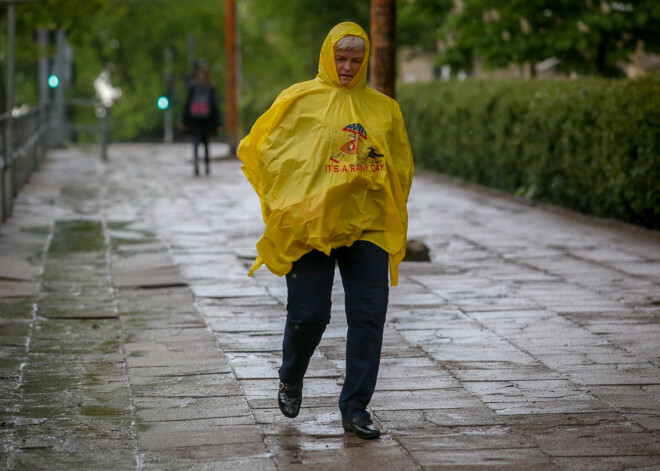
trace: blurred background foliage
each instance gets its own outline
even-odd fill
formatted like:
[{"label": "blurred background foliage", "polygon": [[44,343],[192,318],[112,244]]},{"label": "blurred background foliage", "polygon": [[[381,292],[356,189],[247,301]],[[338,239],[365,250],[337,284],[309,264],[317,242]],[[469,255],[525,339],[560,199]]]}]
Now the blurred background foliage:
[{"label": "blurred background foliage", "polygon": [[[180,121],[181,103],[196,60],[202,60],[211,67],[213,80],[224,94],[223,0],[42,0],[17,6],[17,103],[33,104],[37,101],[36,72],[37,46],[34,36],[35,28],[64,29],[74,52],[74,81],[66,95],[78,97],[94,97],[93,81],[104,69],[109,71],[114,86],[121,88],[123,95],[113,110],[113,131],[116,139],[155,139],[162,131],[162,115],[154,104],[167,87],[165,49],[171,50],[171,71],[176,121]],[[646,51],[660,50],[660,3],[656,0],[634,0],[618,2],[591,0],[399,0],[397,4],[397,36],[399,49],[435,53],[437,66],[452,65],[452,72],[463,70],[469,73],[476,59],[487,68],[504,67],[511,64],[535,64],[552,57],[559,62],[559,70],[582,74],[608,76],[621,75],[620,63],[643,41]],[[314,0],[238,0],[241,60],[241,131],[246,132],[256,117],[265,110],[279,92],[292,83],[313,78],[316,73],[319,49],[328,30],[339,21],[354,21],[369,29],[370,0],[321,2]],[[6,51],[6,31],[0,37]],[[0,26],[6,30],[6,20]],[[0,14],[6,16],[5,7]]]},{"label": "blurred background foliage", "polygon": [[441,64],[450,64],[469,69],[475,58],[481,59],[487,67],[503,67],[511,63],[521,65],[525,63],[535,64],[554,57],[562,71],[583,74],[605,76],[622,76],[621,63],[629,60],[629,56],[642,42],[647,52],[658,52],[660,48],[660,2],[653,0],[608,1],[602,0],[465,0],[461,9],[443,24],[441,35],[444,42],[437,60]]},{"label": "blurred background foliage", "polygon": [[[398,91],[418,164],[430,169],[542,201],[552,202],[591,213],[660,229],[658,114],[660,92],[657,76],[641,80],[623,80],[623,69],[636,52],[660,53],[660,0],[397,0],[397,49],[411,57],[424,55],[434,62],[436,80],[427,84],[401,84]],[[157,98],[172,87],[175,123],[180,122],[185,92],[196,63],[208,64],[223,107],[225,69],[223,0],[45,0],[17,6],[16,105],[38,103],[36,29],[64,30],[73,51],[73,79],[65,94],[70,97],[94,98],[93,80],[103,71],[108,71],[113,85],[123,90],[111,113],[114,140],[163,140],[163,112],[156,107]],[[240,66],[240,130],[243,135],[283,88],[315,76],[321,44],[329,28],[341,21],[356,21],[369,32],[371,0],[236,0],[239,20]],[[531,78],[549,61],[553,69],[554,80],[453,80],[492,70],[517,68]],[[6,67],[6,7],[0,8],[0,67]],[[0,86],[4,89],[5,71],[0,72]]]},{"label": "blurred background foliage", "polygon": [[[74,82],[67,92],[67,96],[94,97],[93,80],[104,70],[109,71],[114,86],[121,88],[123,95],[113,109],[113,131],[116,139],[154,139],[162,133],[162,115],[154,103],[167,87],[165,51],[171,50],[171,73],[177,122],[194,61],[202,60],[211,67],[213,80],[224,95],[224,25],[222,0],[43,0],[17,6],[17,103],[33,104],[37,101],[36,72],[37,46],[34,36],[35,28],[64,29],[74,51]],[[399,50],[435,53],[437,69],[450,64],[452,72],[465,71],[469,74],[476,60],[486,68],[504,67],[511,64],[535,64],[552,57],[559,63],[558,70],[588,75],[621,76],[620,66],[642,41],[647,51],[660,51],[660,2],[653,0],[608,1],[590,0],[398,0],[397,5],[397,37]],[[354,21],[369,29],[370,0],[322,2],[315,0],[238,0],[241,60],[240,100],[242,132],[246,132],[254,120],[286,85],[315,77],[319,50],[327,31],[336,23],[347,20]],[[1,21],[3,47],[6,51],[6,21]],[[6,16],[6,8],[1,8],[0,15]]]}]

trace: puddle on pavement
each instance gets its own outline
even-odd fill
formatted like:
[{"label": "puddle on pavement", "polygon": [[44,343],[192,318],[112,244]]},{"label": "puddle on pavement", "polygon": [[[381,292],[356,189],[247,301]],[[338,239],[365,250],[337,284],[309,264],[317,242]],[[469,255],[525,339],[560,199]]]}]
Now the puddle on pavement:
[{"label": "puddle on pavement", "polygon": [[82,220],[73,220],[71,221],[56,221],[50,246],[48,252],[48,256],[65,256],[73,252],[92,252],[105,251],[105,243],[102,224],[98,221]]}]

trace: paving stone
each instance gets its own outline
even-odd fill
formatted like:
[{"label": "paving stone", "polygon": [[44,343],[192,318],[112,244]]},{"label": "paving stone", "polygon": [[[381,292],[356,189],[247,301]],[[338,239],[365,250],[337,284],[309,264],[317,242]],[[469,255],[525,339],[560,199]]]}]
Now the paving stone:
[{"label": "paving stone", "polygon": [[474,407],[483,404],[478,399],[471,395],[461,388],[447,388],[443,389],[414,391],[376,391],[372,400],[372,406],[377,410],[398,410],[421,409],[425,410]]},{"label": "paving stone", "polygon": [[646,430],[657,433],[660,429],[660,414],[658,414],[657,408],[650,411],[645,411],[633,412],[623,411],[622,415],[633,422],[641,426]]},{"label": "paving stone", "polygon": [[[140,345],[153,349],[163,346],[165,348],[180,348],[186,345],[199,349],[212,348],[215,344],[207,329],[202,327],[198,328],[189,327],[185,329],[179,328],[173,328],[166,326],[162,326],[159,328],[132,330],[124,337],[124,347],[127,351]],[[150,319],[153,328],[154,319]]]},{"label": "paving stone", "polygon": [[[276,333],[282,335],[284,330],[285,320],[281,315],[274,317],[258,316],[251,316],[250,314],[237,311],[223,316],[217,315],[207,317],[207,323],[209,328],[215,332],[245,332],[247,333],[256,331],[257,326],[260,331],[266,333]],[[207,315],[206,311],[203,312]]]},{"label": "paving stone", "polygon": [[379,421],[383,426],[385,430],[392,434],[400,435],[438,434],[459,427],[483,427],[500,426],[504,424],[504,419],[499,417],[485,405],[478,404],[472,407],[420,410],[378,410],[377,415]]},{"label": "paving stone", "polygon": [[31,325],[30,321],[5,321],[0,319],[0,346],[25,346],[27,343]]},{"label": "paving stone", "polygon": [[45,450],[37,448],[22,450],[12,457],[12,464],[10,469],[61,470],[107,470],[134,469],[138,461],[134,450],[128,450],[121,452],[117,450],[97,451],[84,451],[66,452]]},{"label": "paving stone", "polygon": [[[137,417],[141,423],[175,421],[186,421],[202,419],[214,419],[214,423],[218,426],[235,425],[254,425],[254,420],[246,403],[238,394],[230,397],[199,397],[195,396],[177,397],[166,396],[162,397],[134,397],[133,402]],[[216,419],[227,419],[222,422]]]},{"label": "paving stone", "polygon": [[128,375],[131,381],[137,384],[141,384],[146,381],[150,381],[155,377],[175,377],[199,375],[218,374],[227,373],[231,371],[227,362],[214,356],[207,360],[200,360],[195,362],[178,365],[152,366],[139,366],[133,367],[128,370]]},{"label": "paving stone", "polygon": [[247,333],[243,333],[239,335],[234,334],[228,335],[221,332],[217,335],[218,342],[226,352],[267,352],[281,349],[282,341],[282,333],[276,333],[269,331],[254,331]]},{"label": "paving stone", "polygon": [[253,457],[240,459],[222,459],[218,460],[208,459],[201,460],[199,452],[194,456],[174,456],[169,459],[164,456],[154,457],[150,457],[142,463],[142,469],[147,470],[170,471],[179,471],[184,465],[186,470],[195,471],[206,471],[210,469],[218,471],[277,471],[278,469],[274,461],[270,457],[258,458]]},{"label": "paving stone", "polygon": [[155,460],[162,462],[174,461],[178,463],[193,462],[201,463],[208,462],[214,462],[225,460],[229,462],[248,457],[258,459],[264,459],[268,457],[263,442],[235,443],[221,443],[211,439],[205,440],[205,436],[198,434],[193,434],[193,438],[204,444],[198,445],[190,445],[174,446],[155,449],[149,451],[148,455]]},{"label": "paving stone", "polygon": [[449,452],[457,450],[466,451],[472,450],[477,453],[484,450],[514,450],[518,453],[523,449],[536,449],[536,445],[521,435],[500,427],[491,428],[463,428],[442,434],[428,435],[412,435],[397,437],[398,441],[408,450],[414,452]]},{"label": "paving stone", "polygon": [[138,439],[141,447],[155,451],[171,448],[176,449],[187,447],[224,446],[234,444],[248,444],[256,450],[255,454],[263,454],[265,451],[260,433],[254,425],[225,425],[223,419],[205,419],[159,422],[151,422],[140,425],[138,432]]},{"label": "paving stone", "polygon": [[635,426],[625,420],[621,420],[612,414],[595,415],[591,414],[582,414],[576,418],[568,414],[545,414],[541,416],[529,416],[515,421],[514,429],[519,430],[540,446],[543,451],[552,456],[620,456],[657,455],[660,450],[660,442],[651,434],[647,433],[640,427]]},{"label": "paving stone", "polygon": [[31,320],[33,317],[34,309],[35,305],[34,300],[26,299],[13,299],[0,296],[0,312],[3,321],[16,320]]},{"label": "paving stone", "polygon": [[[126,362],[129,368],[150,367],[150,368],[160,366],[164,367],[181,366],[185,366],[196,361],[213,363],[214,362],[219,362],[217,352],[213,350],[206,350],[200,351],[187,349],[183,347],[172,347],[168,348],[164,346],[156,347],[144,345],[130,353],[126,358]],[[217,363],[219,368],[225,366],[221,363]]]},{"label": "paving stone", "polygon": [[[96,355],[111,355],[120,352],[120,338],[121,330],[116,320],[112,319],[43,319],[38,322],[33,330],[30,341],[30,352],[43,354],[68,355],[85,354],[93,351]],[[62,342],[63,337],[67,338],[67,343]]]},{"label": "paving stone", "polygon": [[657,456],[625,456],[603,457],[592,456],[584,457],[553,457],[553,461],[560,469],[564,469],[578,471],[612,471],[632,469],[640,471],[652,471],[658,469],[658,460]]},{"label": "paving stone", "polygon": [[491,471],[500,470],[523,471],[532,469],[542,471],[555,471],[559,469],[547,456],[536,450],[524,448],[525,449],[479,450],[459,450],[417,453],[414,455],[419,456],[419,462],[423,469],[428,471],[451,470],[478,470]]},{"label": "paving stone", "polygon": [[585,385],[605,385],[618,384],[623,385],[638,384],[642,385],[647,384],[651,385],[658,384],[658,368],[651,365],[635,363],[631,364],[624,363],[613,365],[574,365],[569,367],[563,373],[570,377],[575,383]]},{"label": "paving stone", "polygon": [[[30,262],[29,257],[29,252],[21,254],[20,252],[13,251],[15,253],[9,253],[3,257],[3,264],[0,268],[0,280],[15,281],[22,281],[33,282],[40,273],[40,265]],[[2,237],[0,240],[0,244],[9,242],[6,238]]]},{"label": "paving stone", "polygon": [[0,279],[0,298],[8,299],[9,298],[19,298],[17,299],[31,298],[36,296],[38,291],[34,282],[22,281],[9,281]]},{"label": "paving stone", "polygon": [[135,450],[134,436],[131,426],[131,418],[126,415],[118,414],[108,415],[92,417],[83,415],[75,415],[71,418],[57,418],[53,419],[39,418],[42,422],[38,424],[22,425],[14,427],[12,444],[18,449],[33,449],[44,448],[59,452],[83,452],[93,450],[110,452],[116,449]]},{"label": "paving stone", "polygon": [[161,310],[165,308],[170,312],[177,312],[178,307],[185,308],[189,308],[193,298],[187,287],[166,287],[146,290],[132,290],[128,289],[120,291],[118,303],[118,310],[122,312],[127,309],[132,310],[138,309],[143,310]]},{"label": "paving stone", "polygon": [[36,352],[29,355],[29,359],[32,364],[38,364],[43,366],[54,365],[64,365],[62,366],[77,364],[121,364],[125,361],[121,352],[111,353],[81,353],[75,352],[76,346],[71,347],[74,351],[73,354],[64,349],[58,353],[51,352],[45,353]]},{"label": "paving stone", "polygon": [[307,439],[303,444],[294,436],[276,436],[267,438],[267,443],[279,468],[283,470],[301,470],[305,469],[326,470],[344,469],[367,470],[371,469],[404,471],[417,468],[415,461],[393,442],[387,439],[366,442],[353,437],[337,438],[332,439],[324,438],[311,441]]},{"label": "paving stone", "polygon": [[234,376],[230,373],[219,375],[194,375],[162,377],[150,377],[147,381],[143,378],[137,382],[134,378],[132,384],[132,392],[134,397],[167,397],[171,398],[184,397],[205,397],[234,396],[242,394],[240,390]]},{"label": "paving stone", "polygon": [[472,362],[454,361],[442,362],[444,366],[450,369],[452,374],[462,382],[483,381],[506,381],[527,380],[531,381],[546,380],[556,380],[562,378],[560,374],[543,364],[522,364],[505,361],[476,361]]},{"label": "paving stone", "polygon": [[307,398],[298,416],[294,419],[285,418],[276,407],[276,403],[274,399],[270,401],[270,407],[253,408],[253,413],[261,431],[265,436],[276,435],[281,435],[285,436],[298,435],[317,437],[339,437],[345,435],[341,425],[341,418],[335,401],[325,401],[325,403],[313,403]]},{"label": "paving stone", "polygon": [[191,288],[196,296],[201,297],[224,299],[222,298],[252,297],[265,295],[268,293],[262,288],[254,285],[254,284],[241,280],[240,282],[228,283],[228,282],[208,284],[195,283],[191,284]]},{"label": "paving stone", "polygon": [[156,287],[182,286],[178,268],[174,266],[165,266],[136,270],[118,274],[113,277],[113,285],[118,288],[135,287],[143,288]]},{"label": "paving stone", "polygon": [[258,296],[250,296],[228,297],[219,300],[211,298],[204,298],[199,300],[199,305],[216,305],[220,302],[223,307],[237,306],[246,307],[253,307],[254,309],[258,309],[263,306],[282,306],[281,302],[269,295],[265,295]]},{"label": "paving stone", "polygon": [[201,317],[194,310],[187,308],[178,308],[174,309],[167,309],[160,311],[130,310],[125,310],[120,313],[121,321],[127,330],[133,331],[142,329],[151,330],[161,328],[165,329],[170,328],[178,328],[182,329],[193,328],[202,328],[207,325]]}]

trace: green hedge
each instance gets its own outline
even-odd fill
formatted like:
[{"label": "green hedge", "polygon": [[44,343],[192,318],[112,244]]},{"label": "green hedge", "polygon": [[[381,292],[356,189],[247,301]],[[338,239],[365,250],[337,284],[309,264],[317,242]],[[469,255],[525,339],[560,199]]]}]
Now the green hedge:
[{"label": "green hedge", "polygon": [[558,205],[596,216],[615,219],[660,230],[660,76],[651,76],[642,79],[628,80],[583,79],[579,80],[534,80],[439,82],[404,85],[398,91],[397,99],[401,105],[417,166],[460,178],[466,181],[500,189],[534,200]]}]

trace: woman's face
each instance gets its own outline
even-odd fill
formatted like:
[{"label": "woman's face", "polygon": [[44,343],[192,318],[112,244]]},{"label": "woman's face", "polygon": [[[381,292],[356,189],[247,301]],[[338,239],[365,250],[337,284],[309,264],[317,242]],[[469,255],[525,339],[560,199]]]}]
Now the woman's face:
[{"label": "woman's face", "polygon": [[347,86],[358,72],[362,64],[364,57],[364,50],[335,50],[335,60],[336,68],[339,80],[342,86]]}]

